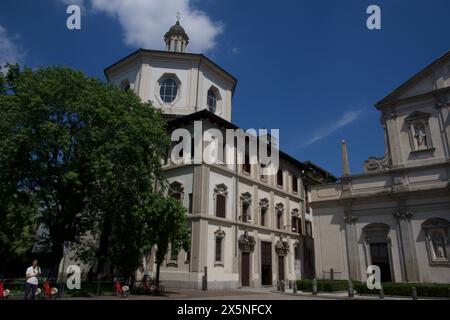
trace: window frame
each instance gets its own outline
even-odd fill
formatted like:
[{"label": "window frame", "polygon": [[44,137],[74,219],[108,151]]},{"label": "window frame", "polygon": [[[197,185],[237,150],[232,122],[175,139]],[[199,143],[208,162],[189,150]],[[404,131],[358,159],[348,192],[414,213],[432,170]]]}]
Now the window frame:
[{"label": "window frame", "polygon": [[[217,267],[224,267],[224,259],[225,231],[221,230],[220,226],[219,228],[214,234],[214,266]],[[219,256],[217,251],[218,247],[218,242],[219,244],[220,249]]]},{"label": "window frame", "polygon": [[[156,86],[154,94],[157,100],[161,105],[166,106],[174,106],[176,103],[180,98],[182,90],[182,84],[180,80],[176,74],[174,73],[166,73],[162,75],[161,76],[156,83]],[[167,102],[162,98],[161,91],[163,83],[168,80],[169,79],[170,79],[174,81],[177,87],[177,90],[175,98],[171,102]]]},{"label": "window frame", "polygon": [[[227,215],[227,209],[228,191],[228,187],[224,184],[219,184],[215,186],[214,191],[214,216],[219,218],[226,219]],[[218,215],[218,196],[220,196],[224,197],[224,200],[223,217]]]},{"label": "window frame", "polygon": [[[282,169],[280,168],[279,168],[276,175],[276,183],[279,188],[283,188],[284,186],[284,173]],[[281,178],[281,184],[279,183],[280,181]]]}]

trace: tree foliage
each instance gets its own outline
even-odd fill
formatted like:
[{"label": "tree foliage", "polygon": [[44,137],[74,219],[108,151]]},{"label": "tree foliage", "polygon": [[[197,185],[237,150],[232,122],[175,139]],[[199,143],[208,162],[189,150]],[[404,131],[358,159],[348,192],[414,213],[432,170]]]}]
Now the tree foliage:
[{"label": "tree foliage", "polygon": [[143,253],[149,252],[147,251],[156,245],[156,262],[157,266],[156,281],[159,282],[160,267],[164,259],[168,252],[169,246],[172,252],[177,254],[181,248],[187,252],[190,248],[190,233],[186,221],[186,208],[182,206],[181,202],[177,199],[170,197],[164,198],[157,194],[151,194],[147,200],[144,206],[136,206],[135,213],[136,220],[141,222],[140,237],[143,241],[142,245]]},{"label": "tree foliage", "polygon": [[135,230],[140,227],[140,221],[135,219],[136,208],[147,205],[149,196],[157,181],[162,181],[161,160],[169,142],[164,121],[159,112],[130,92],[126,93],[117,88],[66,67],[52,67],[35,70],[28,68],[21,70],[16,66],[9,66],[8,75],[0,78],[0,218],[2,222],[0,230],[0,248],[16,248],[19,253],[28,250],[38,224],[43,227],[39,235],[40,246],[53,253],[55,266],[60,261],[63,241],[70,241],[78,246],[80,257],[85,260],[96,261],[100,272],[109,261],[122,271],[128,271],[139,262],[140,241]]}]

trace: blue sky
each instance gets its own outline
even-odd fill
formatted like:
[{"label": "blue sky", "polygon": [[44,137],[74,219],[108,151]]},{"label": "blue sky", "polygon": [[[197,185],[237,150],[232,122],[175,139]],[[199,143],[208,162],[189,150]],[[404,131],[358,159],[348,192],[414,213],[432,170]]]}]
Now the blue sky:
[{"label": "blue sky", "polygon": [[[347,140],[352,173],[362,172],[364,160],[372,155],[381,156],[384,150],[383,134],[374,104],[418,71],[450,49],[450,2],[446,0],[378,0],[306,1],[164,0],[36,0],[3,0],[0,15],[0,62],[15,61],[34,67],[52,65],[67,65],[83,71],[89,75],[104,79],[103,69],[138,48],[163,49],[163,33],[175,22],[176,10],[182,13],[181,22],[191,38],[191,51],[202,52],[239,79],[233,106],[233,122],[244,128],[280,128],[280,142],[283,150],[301,160],[311,160],[337,175],[341,174],[340,141]],[[83,2],[82,31],[69,31],[66,27],[66,4]],[[381,8],[382,30],[369,31],[366,27],[366,8],[374,3]]]}]

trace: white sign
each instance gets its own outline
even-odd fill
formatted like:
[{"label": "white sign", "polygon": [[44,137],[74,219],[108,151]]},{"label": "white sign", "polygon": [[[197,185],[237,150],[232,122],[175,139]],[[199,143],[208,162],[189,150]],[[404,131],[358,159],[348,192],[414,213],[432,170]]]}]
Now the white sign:
[{"label": "white sign", "polygon": [[370,265],[367,269],[367,273],[368,277],[366,281],[367,288],[370,290],[377,289],[381,289],[381,271],[378,265]]},{"label": "white sign", "polygon": [[68,277],[66,281],[67,288],[70,290],[77,289],[81,289],[81,270],[79,266],[75,265],[71,265],[67,268],[66,272],[68,275]]}]

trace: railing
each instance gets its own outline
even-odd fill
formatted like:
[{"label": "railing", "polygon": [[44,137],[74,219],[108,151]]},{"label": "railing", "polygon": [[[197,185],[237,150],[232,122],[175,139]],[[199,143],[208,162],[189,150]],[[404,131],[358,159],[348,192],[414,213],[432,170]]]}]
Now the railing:
[{"label": "railing", "polygon": [[[129,282],[119,278],[117,281],[82,281],[79,289],[74,289],[70,290],[66,287],[62,287],[60,282],[50,281],[50,287],[58,289],[56,298],[85,297],[117,296],[126,294],[127,295],[165,295],[166,291],[164,286],[160,283],[159,287],[153,279],[138,281]],[[3,282],[4,289],[8,289],[10,292],[8,299],[23,299],[25,294],[25,285],[26,281],[23,279],[4,279]],[[44,286],[43,281],[39,281],[38,287],[41,292],[36,295],[36,299],[44,299],[49,298],[44,295]],[[118,293],[118,288],[123,288],[128,289]]]}]

